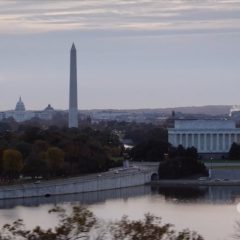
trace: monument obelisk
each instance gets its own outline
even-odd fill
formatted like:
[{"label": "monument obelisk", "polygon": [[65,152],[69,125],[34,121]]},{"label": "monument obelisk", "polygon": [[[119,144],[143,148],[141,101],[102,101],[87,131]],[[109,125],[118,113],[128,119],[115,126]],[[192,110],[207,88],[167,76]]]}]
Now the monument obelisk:
[{"label": "monument obelisk", "polygon": [[77,62],[76,49],[74,43],[73,43],[71,48],[70,55],[70,80],[69,99],[69,113],[68,124],[69,128],[77,128],[78,126],[78,106],[77,87]]}]

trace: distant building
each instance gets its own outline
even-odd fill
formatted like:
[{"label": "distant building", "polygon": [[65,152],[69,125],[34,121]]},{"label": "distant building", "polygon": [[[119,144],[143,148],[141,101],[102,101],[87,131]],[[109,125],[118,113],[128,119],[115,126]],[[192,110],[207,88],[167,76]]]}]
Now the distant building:
[{"label": "distant building", "polygon": [[5,113],[4,112],[0,112],[0,121],[2,121],[5,117]]},{"label": "distant building", "polygon": [[240,121],[240,106],[233,106],[230,110],[229,117],[230,115],[231,119],[235,120],[236,121]]},{"label": "distant building", "polygon": [[12,110],[0,113],[0,121],[4,119],[5,118],[12,118],[17,122],[23,122],[29,120],[36,117],[37,118],[44,120],[50,120],[52,119],[54,114],[55,114],[55,110],[52,108],[50,104],[42,111],[27,111],[21,97],[20,96],[19,100],[16,105],[15,110]]},{"label": "distant building", "polygon": [[49,104],[48,105],[43,111],[36,112],[36,117],[40,118],[38,119],[48,120],[52,120],[53,116],[55,113],[55,111],[53,107]]},{"label": "distant building", "polygon": [[240,143],[240,128],[236,128],[235,122],[231,120],[219,119],[220,120],[210,119],[205,119],[203,120],[175,120],[174,128],[168,128],[168,133],[169,143],[176,147],[180,145],[186,148],[189,147],[195,147],[200,154],[226,155],[229,151],[233,142]]}]

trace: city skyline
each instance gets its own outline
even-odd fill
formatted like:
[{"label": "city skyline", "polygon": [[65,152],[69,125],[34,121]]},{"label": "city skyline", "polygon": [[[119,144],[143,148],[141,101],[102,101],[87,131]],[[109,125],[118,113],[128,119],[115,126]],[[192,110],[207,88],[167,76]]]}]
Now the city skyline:
[{"label": "city skyline", "polygon": [[64,1],[55,2],[51,1],[40,2],[30,1],[0,1],[0,34],[1,40],[0,49],[1,53],[0,62],[0,85],[1,92],[0,111],[13,109],[19,96],[23,97],[27,109],[43,109],[49,102],[57,109],[68,109],[68,81],[69,77],[68,60],[68,49],[73,41],[78,47],[79,97],[79,109],[110,109],[162,108],[167,107],[215,105],[231,105],[240,104],[238,89],[240,85],[240,50],[239,46],[240,36],[240,3],[236,1],[214,1],[207,0],[203,2],[193,1],[119,1],[108,0],[100,2],[96,1],[69,1],[67,5]]}]

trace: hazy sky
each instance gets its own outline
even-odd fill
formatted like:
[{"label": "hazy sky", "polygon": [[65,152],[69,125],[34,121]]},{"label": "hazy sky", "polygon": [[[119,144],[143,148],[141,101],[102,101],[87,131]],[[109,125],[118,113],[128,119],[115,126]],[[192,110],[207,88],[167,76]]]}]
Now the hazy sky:
[{"label": "hazy sky", "polygon": [[77,48],[78,64],[78,83],[79,109],[106,108],[149,108],[219,104],[240,104],[240,0],[108,0],[51,1],[19,0],[0,0],[0,110],[13,109],[21,94],[27,109],[42,109],[50,102],[54,108],[64,109],[68,108],[69,68],[69,52],[73,40]]}]

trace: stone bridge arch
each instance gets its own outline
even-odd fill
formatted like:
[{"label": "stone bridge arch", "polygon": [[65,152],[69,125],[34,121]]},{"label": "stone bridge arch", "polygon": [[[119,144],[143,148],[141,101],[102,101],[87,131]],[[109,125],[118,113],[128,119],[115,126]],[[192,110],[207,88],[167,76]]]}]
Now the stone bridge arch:
[{"label": "stone bridge arch", "polygon": [[151,181],[155,181],[159,180],[159,176],[157,172],[152,172],[151,175]]}]

